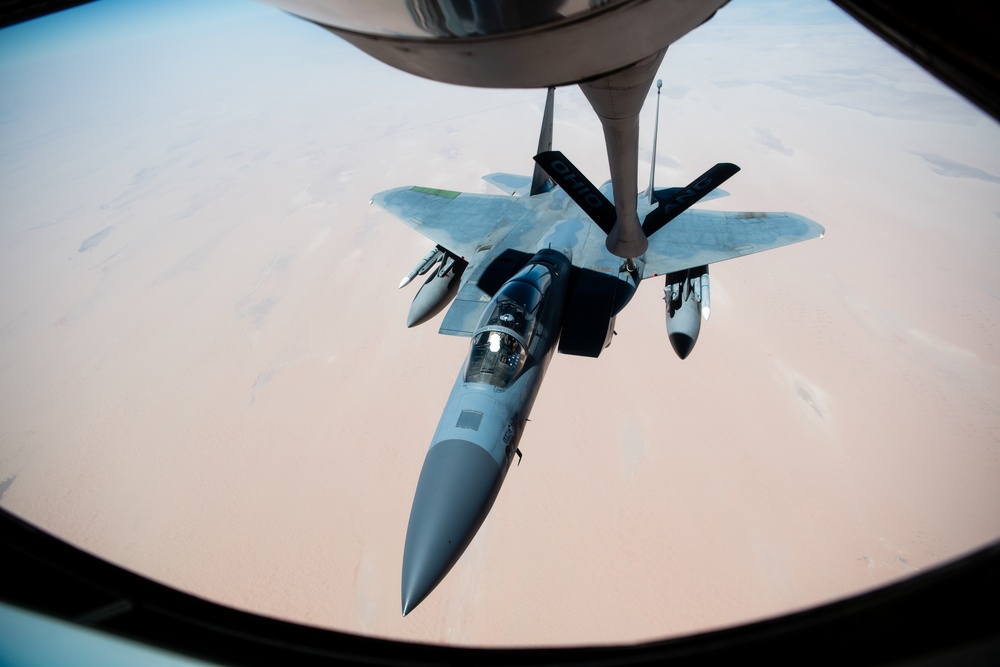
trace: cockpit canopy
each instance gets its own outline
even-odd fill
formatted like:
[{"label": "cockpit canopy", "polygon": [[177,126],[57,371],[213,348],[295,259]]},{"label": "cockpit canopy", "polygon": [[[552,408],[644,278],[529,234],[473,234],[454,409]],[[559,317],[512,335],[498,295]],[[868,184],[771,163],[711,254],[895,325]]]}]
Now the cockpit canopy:
[{"label": "cockpit canopy", "polygon": [[515,337],[503,331],[492,330],[479,333],[473,337],[472,346],[466,370],[465,381],[470,382],[490,384],[503,389],[509,386],[522,370],[527,357],[525,348]]},{"label": "cockpit canopy", "polygon": [[552,280],[549,267],[541,264],[531,264],[501,287],[481,316],[472,340],[472,346],[466,368],[465,381],[490,384],[502,388],[508,387],[520,373],[526,362],[528,349],[537,321],[537,316],[544,294]]}]

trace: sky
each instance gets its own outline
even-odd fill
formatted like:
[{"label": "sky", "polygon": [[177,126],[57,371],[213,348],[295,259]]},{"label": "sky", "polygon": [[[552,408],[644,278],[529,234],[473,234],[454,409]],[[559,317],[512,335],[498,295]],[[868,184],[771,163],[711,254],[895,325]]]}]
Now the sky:
[{"label": "sky", "polygon": [[[461,644],[547,644],[628,641],[686,634],[809,607],[909,576],[996,539],[1000,531],[1000,335],[1000,127],[826,2],[734,2],[668,50],[659,75],[664,81],[657,163],[658,186],[685,184],[715,162],[734,161],[743,169],[705,209],[794,211],[824,224],[827,238],[712,266],[713,312],[690,359],[676,360],[666,336],[660,286],[646,282],[617,321],[615,343],[597,360],[555,357],[520,445],[524,455],[475,541],[443,584],[406,620],[399,617],[399,572],[407,515],[421,461],[469,342],[436,334],[439,319],[409,331],[403,325],[412,294],[395,285],[433,244],[367,202],[374,192],[408,184],[489,193],[481,174],[530,172],[545,91],[468,89],[418,79],[380,64],[316,27],[255,2],[130,3],[102,1],[0,31],[0,424],[0,506],[114,562],[205,598],[279,618],[377,636]],[[555,144],[596,183],[608,178],[600,126],[577,88],[556,95]],[[649,169],[653,103],[641,116],[640,175]]]}]

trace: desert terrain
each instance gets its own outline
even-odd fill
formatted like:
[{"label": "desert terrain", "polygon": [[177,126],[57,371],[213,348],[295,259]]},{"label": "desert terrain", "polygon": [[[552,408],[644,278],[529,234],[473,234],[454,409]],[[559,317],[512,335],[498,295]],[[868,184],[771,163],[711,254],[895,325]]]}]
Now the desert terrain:
[{"label": "desert terrain", "polygon": [[[656,184],[683,185],[718,161],[743,167],[706,209],[797,212],[825,225],[825,238],[712,266],[713,311],[690,358],[677,360],[665,335],[662,280],[649,279],[617,321],[615,342],[597,359],[555,356],[521,442],[524,459],[508,476],[491,515],[458,565],[410,617],[400,616],[400,565],[410,502],[429,441],[469,341],[437,334],[440,317],[411,331],[403,325],[415,288],[397,290],[399,279],[434,245],[368,202],[373,193],[405,184],[492,193],[479,176],[496,171],[530,174],[545,91],[468,89],[426,81],[389,69],[315,26],[257,4],[95,3],[0,33],[0,506],[112,562],[210,600],[301,623],[375,636],[471,645],[555,645],[638,641],[693,633],[801,609],[899,580],[998,539],[1000,522],[1000,126],[827,3],[734,2],[665,55]],[[597,183],[609,177],[599,125],[578,88],[556,91],[555,144]],[[654,92],[642,115],[640,181],[650,162]]]}]

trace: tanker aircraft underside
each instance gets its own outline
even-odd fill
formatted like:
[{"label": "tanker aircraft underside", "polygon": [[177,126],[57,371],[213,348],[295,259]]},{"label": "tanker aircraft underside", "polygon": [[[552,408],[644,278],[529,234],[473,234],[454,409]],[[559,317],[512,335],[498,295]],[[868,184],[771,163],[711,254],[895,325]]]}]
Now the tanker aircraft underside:
[{"label": "tanker aircraft underside", "polygon": [[483,176],[505,195],[472,194],[422,187],[403,187],[377,193],[372,201],[437,244],[401,282],[400,288],[419,275],[428,275],[412,303],[407,326],[425,323],[453,301],[440,326],[440,333],[471,337],[470,351],[448,399],[420,473],[406,535],[402,575],[402,609],[405,616],[431,592],[461,556],[489,512],[512,461],[546,369],[557,344],[561,353],[596,357],[611,343],[616,315],[625,307],[641,280],[663,275],[667,330],[673,349],[683,359],[689,354],[710,311],[709,264],[818,237],[825,231],[816,222],[792,213],[733,212],[688,210],[693,203],[727,195],[716,187],[739,170],[734,164],[717,164],[685,187],[654,189],[652,172],[649,188],[626,206],[641,218],[641,237],[630,246],[646,249],[636,257],[621,257],[609,240],[623,205],[616,206],[610,181],[597,189],[561,153],[551,150],[554,89],[549,88],[533,178],[497,173]]}]

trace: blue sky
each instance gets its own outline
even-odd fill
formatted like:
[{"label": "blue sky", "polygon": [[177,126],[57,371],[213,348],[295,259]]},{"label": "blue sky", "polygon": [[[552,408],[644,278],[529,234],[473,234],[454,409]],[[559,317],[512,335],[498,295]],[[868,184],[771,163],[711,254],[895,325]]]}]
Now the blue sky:
[{"label": "blue sky", "polygon": [[278,10],[266,5],[245,0],[214,0],[210,2],[200,2],[196,0],[145,0],[141,2],[126,0],[101,0],[0,30],[0,64],[7,65],[28,59],[64,57],[77,51],[132,41],[142,41],[180,30],[218,29],[221,24],[274,15]]}]

